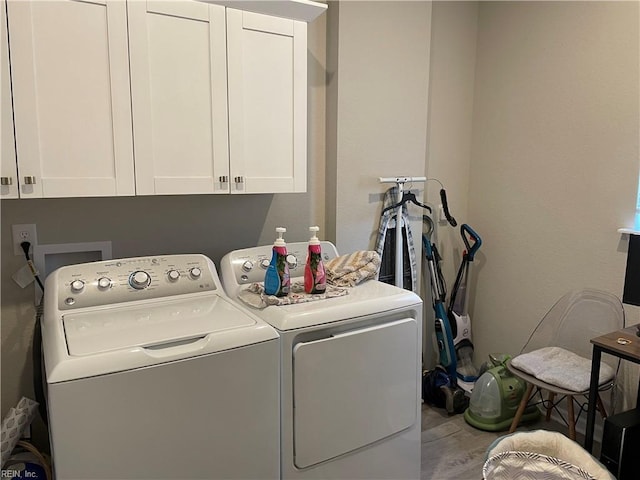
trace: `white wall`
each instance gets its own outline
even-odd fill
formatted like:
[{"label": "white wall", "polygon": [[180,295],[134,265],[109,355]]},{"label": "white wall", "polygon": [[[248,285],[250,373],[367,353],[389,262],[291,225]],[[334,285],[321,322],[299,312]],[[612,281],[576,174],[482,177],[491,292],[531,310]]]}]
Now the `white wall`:
[{"label": "white wall", "polygon": [[[426,170],[426,177],[438,179],[445,187],[451,212],[459,224],[469,223],[467,203],[468,198],[472,132],[474,83],[475,79],[478,2],[433,2],[431,37],[431,56],[428,129],[427,134],[428,148]],[[436,222],[436,230],[432,237],[442,258],[440,265],[450,294],[461,259],[464,247],[460,234],[460,229],[451,227],[447,222]],[[429,277],[424,276],[423,295],[426,303],[425,308],[425,366],[430,368],[436,363],[437,355],[431,347],[431,340],[435,318],[430,303]],[[428,203],[436,207],[440,204],[439,190],[441,186],[436,182],[429,181],[426,188]]]},{"label": "white wall", "polygon": [[[469,219],[485,240],[479,259],[473,317],[476,358],[482,361],[491,352],[518,353],[537,323],[558,297],[571,288],[594,287],[622,296],[628,238],[615,230],[632,225],[639,174],[640,145],[639,15],[637,2],[481,2],[479,9],[477,59],[469,197]],[[640,322],[637,308],[627,306],[628,324]]]},{"label": "white wall", "polygon": [[[327,214],[327,222],[335,233],[335,241],[340,252],[373,249],[382,205],[382,195],[391,185],[379,183],[379,177],[410,176],[423,176],[426,154],[431,7],[431,2],[377,1],[350,2],[330,3],[334,15],[329,36],[339,40],[332,53],[331,48],[328,63],[333,69],[328,71],[328,124],[333,131],[327,135],[328,164],[332,165],[327,174],[335,192],[335,204]],[[413,231],[421,232],[421,212],[413,220]],[[417,185],[419,198],[424,185]]]},{"label": "white wall", "polygon": [[[469,174],[471,155],[471,145],[476,57],[476,46],[478,11],[478,2],[434,2],[431,39],[431,61],[430,80],[427,176],[441,181],[446,189],[451,212],[459,223],[467,222],[467,195],[469,188]],[[447,253],[448,243],[461,244],[459,229],[450,228],[444,222],[439,230],[440,248],[442,254]],[[438,184],[429,182],[427,188],[429,202],[438,205],[440,201]],[[449,268],[452,259],[446,258],[442,265],[448,272],[453,273],[453,267]]]}]

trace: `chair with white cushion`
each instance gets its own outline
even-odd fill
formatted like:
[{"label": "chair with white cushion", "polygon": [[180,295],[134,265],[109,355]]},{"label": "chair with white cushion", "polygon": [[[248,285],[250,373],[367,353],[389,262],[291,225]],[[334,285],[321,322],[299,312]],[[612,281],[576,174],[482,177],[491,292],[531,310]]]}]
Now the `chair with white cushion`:
[{"label": "chair with white cushion", "polygon": [[[625,327],[625,316],[623,307],[619,298],[609,293],[591,289],[568,292],[554,305],[539,323],[519,355],[510,360],[507,364],[508,371],[527,382],[527,388],[508,432],[514,432],[529,401],[537,394],[548,392],[547,400],[542,402],[546,412],[546,421],[550,419],[552,411],[563,399],[567,400],[566,410],[569,438],[576,440],[576,427],[575,404],[579,409],[578,416],[586,407],[578,401],[581,397],[588,398],[590,378],[592,347],[590,339]],[[599,391],[612,388],[614,383],[619,363],[619,358],[604,354],[602,358],[599,381]],[[599,393],[596,406],[605,419],[607,415]]]}]

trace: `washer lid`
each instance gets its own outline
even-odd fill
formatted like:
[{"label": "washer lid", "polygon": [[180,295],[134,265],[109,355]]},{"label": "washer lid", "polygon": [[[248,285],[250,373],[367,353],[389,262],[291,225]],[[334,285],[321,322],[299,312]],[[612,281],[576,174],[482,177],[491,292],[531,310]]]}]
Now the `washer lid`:
[{"label": "washer lid", "polygon": [[[209,295],[204,297],[176,300],[160,301],[134,306],[113,307],[81,313],[72,313],[62,316],[68,352],[72,356],[84,356],[133,347],[159,348],[166,344],[175,344],[180,341],[204,337],[208,334],[254,326],[256,321],[217,295]],[[246,329],[246,343],[255,343],[251,338],[251,329]]]},{"label": "washer lid", "polygon": [[[227,298],[216,293],[206,293],[152,302],[146,301],[133,304],[79,311],[59,317],[46,310],[43,318],[42,329],[43,354],[47,381],[49,384],[126,371],[205,355],[223,353],[229,350],[248,347],[264,342],[278,342],[279,337],[276,331],[266,323],[241,309]],[[264,361],[278,362],[278,353],[275,349],[273,357]]]}]

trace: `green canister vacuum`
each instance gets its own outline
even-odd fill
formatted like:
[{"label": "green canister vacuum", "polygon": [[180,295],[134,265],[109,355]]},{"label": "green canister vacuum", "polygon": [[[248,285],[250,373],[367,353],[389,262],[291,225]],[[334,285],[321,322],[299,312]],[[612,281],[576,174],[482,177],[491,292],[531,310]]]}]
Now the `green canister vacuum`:
[{"label": "green canister vacuum", "polygon": [[[476,381],[470,399],[469,406],[463,414],[466,422],[476,428],[487,431],[498,431],[507,430],[510,426],[518,408],[520,402],[525,392],[526,385],[523,380],[512,375],[505,366],[510,356],[502,354],[497,356],[489,355],[490,362],[486,362],[481,370],[486,370]],[[525,410],[520,421],[524,423],[536,420],[541,415],[536,405],[529,405]]]}]

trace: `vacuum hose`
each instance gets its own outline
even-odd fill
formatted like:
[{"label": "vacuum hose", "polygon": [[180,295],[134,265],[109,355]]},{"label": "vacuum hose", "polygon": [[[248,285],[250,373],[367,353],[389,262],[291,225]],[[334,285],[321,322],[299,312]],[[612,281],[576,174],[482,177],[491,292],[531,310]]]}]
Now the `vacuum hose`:
[{"label": "vacuum hose", "polygon": [[443,208],[443,211],[447,220],[452,227],[456,227],[457,226],[457,222],[454,217],[450,214],[448,207],[448,203],[446,195],[446,192],[444,188],[441,188],[440,193],[441,200]]}]

